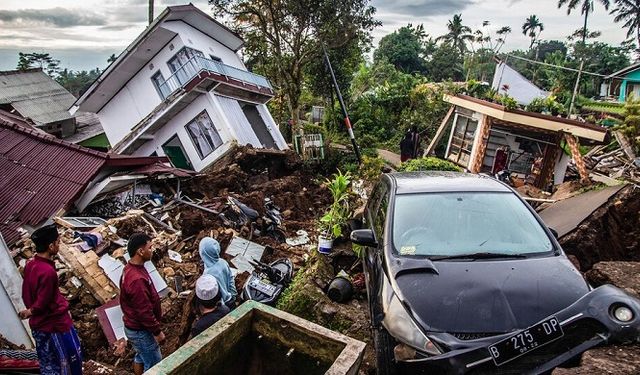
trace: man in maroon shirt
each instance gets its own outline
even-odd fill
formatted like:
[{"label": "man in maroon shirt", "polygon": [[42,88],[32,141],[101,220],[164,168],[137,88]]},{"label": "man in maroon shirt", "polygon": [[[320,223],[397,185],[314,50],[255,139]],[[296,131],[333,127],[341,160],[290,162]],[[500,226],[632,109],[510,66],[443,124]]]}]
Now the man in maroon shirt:
[{"label": "man in maroon shirt", "polygon": [[159,345],[165,341],[165,336],[161,329],[160,322],[162,316],[160,299],[156,291],[151,278],[143,264],[152,258],[151,238],[143,233],[136,233],[130,237],[127,247],[128,252],[131,258],[125,267],[120,282],[120,305],[122,310],[126,336],[131,343],[136,353],[134,360],[133,368],[136,375],[142,374],[160,361],[162,357]]},{"label": "man in maroon shirt", "polygon": [[58,287],[58,278],[53,259],[59,250],[59,242],[58,233],[54,224],[35,230],[31,237],[36,247],[36,254],[25,266],[22,290],[22,298],[27,309],[20,312],[19,316],[23,319],[28,319],[36,345],[36,349],[39,361],[40,373],[44,375],[71,375],[82,374],[82,358],[80,342],[72,322],[68,307],[68,302],[60,293]]}]

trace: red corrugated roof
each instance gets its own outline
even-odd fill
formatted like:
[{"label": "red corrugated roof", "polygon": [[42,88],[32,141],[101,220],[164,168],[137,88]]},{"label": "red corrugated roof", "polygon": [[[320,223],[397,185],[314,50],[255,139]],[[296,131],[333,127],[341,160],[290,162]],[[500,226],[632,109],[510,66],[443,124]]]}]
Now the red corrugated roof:
[{"label": "red corrugated roof", "polygon": [[70,206],[79,196],[103,166],[125,166],[138,167],[152,164],[165,159],[154,157],[126,157],[107,154],[82,147],[59,139],[35,129],[22,126],[16,121],[0,114],[0,231],[8,245],[12,244],[19,239],[18,228],[23,225],[37,226],[61,210]]}]

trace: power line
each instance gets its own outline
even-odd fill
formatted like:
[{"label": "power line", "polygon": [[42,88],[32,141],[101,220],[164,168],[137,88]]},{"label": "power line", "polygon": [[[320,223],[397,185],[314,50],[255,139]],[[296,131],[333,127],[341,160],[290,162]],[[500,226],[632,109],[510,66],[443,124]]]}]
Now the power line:
[{"label": "power line", "polygon": [[[504,54],[507,56],[517,59],[529,62],[535,64],[561,69],[578,73],[580,71],[577,69],[567,67],[548,63],[539,61],[532,60],[527,58],[510,54]],[[624,77],[613,76],[613,77],[597,73],[589,72],[583,70],[581,74],[586,74],[594,76],[601,77],[606,78],[604,77],[613,78],[624,79]]]}]

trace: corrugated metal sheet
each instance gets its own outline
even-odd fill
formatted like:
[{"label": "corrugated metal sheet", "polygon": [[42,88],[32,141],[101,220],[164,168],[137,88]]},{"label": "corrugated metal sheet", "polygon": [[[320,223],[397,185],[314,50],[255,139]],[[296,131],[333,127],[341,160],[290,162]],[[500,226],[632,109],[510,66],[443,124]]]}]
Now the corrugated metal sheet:
[{"label": "corrugated metal sheet", "polygon": [[23,225],[36,226],[73,202],[108,159],[106,154],[83,148],[63,141],[34,129],[29,129],[0,119],[0,231],[8,243],[12,244],[19,239],[18,228]]},{"label": "corrugated metal sheet", "polygon": [[46,74],[39,70],[31,70],[23,72],[16,71],[4,72],[0,72],[0,104],[10,104],[19,112],[22,117],[30,119],[37,125],[47,124],[72,118],[68,111],[75,101],[74,97],[60,85]]}]

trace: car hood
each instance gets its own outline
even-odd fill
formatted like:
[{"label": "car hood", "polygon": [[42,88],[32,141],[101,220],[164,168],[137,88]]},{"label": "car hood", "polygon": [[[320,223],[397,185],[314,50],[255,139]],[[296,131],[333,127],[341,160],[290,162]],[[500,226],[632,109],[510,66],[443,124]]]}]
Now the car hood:
[{"label": "car hood", "polygon": [[433,262],[437,272],[411,272],[398,274],[395,285],[418,323],[428,332],[471,333],[502,333],[525,328],[572,304],[589,291],[589,287],[582,276],[565,256],[512,260],[441,261]]}]

